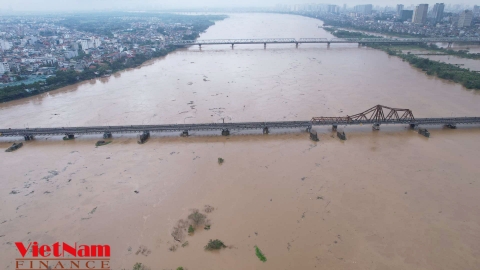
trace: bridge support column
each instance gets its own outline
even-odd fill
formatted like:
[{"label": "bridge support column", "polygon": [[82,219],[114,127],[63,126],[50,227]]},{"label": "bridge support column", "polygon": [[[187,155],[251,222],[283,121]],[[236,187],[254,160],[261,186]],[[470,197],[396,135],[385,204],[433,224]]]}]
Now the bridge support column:
[{"label": "bridge support column", "polygon": [[199,44],[199,49],[201,49],[201,44]]},{"label": "bridge support column", "polygon": [[142,144],[146,142],[150,137],[150,132],[148,131],[143,131],[143,133],[138,136],[138,138],[137,142],[140,144]]},{"label": "bridge support column", "polygon": [[181,134],[180,136],[184,137],[188,137],[189,135],[189,134],[188,130],[184,130]]},{"label": "bridge support column", "polygon": [[310,139],[313,141],[319,141],[319,139],[316,131],[311,130],[309,133],[310,135]]},{"label": "bridge support column", "polygon": [[447,48],[451,48],[453,44],[452,42],[448,42]]},{"label": "bridge support column", "polygon": [[266,49],[266,43],[264,43],[264,49]]},{"label": "bridge support column", "polygon": [[112,133],[110,132],[106,132],[103,134],[103,138],[106,139],[112,138]]},{"label": "bridge support column", "polygon": [[332,127],[332,131],[337,131],[337,124],[333,124]]},{"label": "bridge support column", "polygon": [[418,125],[414,123],[410,123],[409,125],[411,129],[415,129]]},{"label": "bridge support column", "polygon": [[63,138],[63,140],[71,140],[75,139],[75,138],[74,134],[66,134]]},{"label": "bridge support column", "polygon": [[361,43],[358,43],[358,47],[360,48],[361,47]]},{"label": "bridge support column", "polygon": [[445,127],[452,129],[456,129],[456,124],[454,123],[448,123],[450,124],[446,124]]},{"label": "bridge support column", "polygon": [[227,129],[223,129],[221,134],[223,135],[221,136],[229,136],[230,135],[230,131]]},{"label": "bridge support column", "polygon": [[330,48],[330,42],[327,42],[327,48]]},{"label": "bridge support column", "polygon": [[296,43],[296,47],[297,49],[299,44],[297,43]]},{"label": "bridge support column", "polygon": [[337,131],[337,137],[341,140],[345,140],[347,139],[345,134],[344,131]]},{"label": "bridge support column", "polygon": [[380,124],[378,123],[374,123],[372,127],[373,130],[379,130],[380,128]]},{"label": "bridge support column", "polygon": [[420,128],[418,131],[418,133],[428,138],[430,135],[429,131],[428,130],[424,128]]},{"label": "bridge support column", "polygon": [[234,48],[234,44],[231,44],[232,50]]},{"label": "bridge support column", "polygon": [[268,127],[264,127],[263,130],[263,134],[269,134],[269,128]]},{"label": "bridge support column", "polygon": [[312,126],[311,125],[307,127],[306,130],[308,132],[310,132],[312,128]]},{"label": "bridge support column", "polygon": [[34,136],[32,135],[24,135],[24,137],[25,141],[29,141],[34,139]]}]

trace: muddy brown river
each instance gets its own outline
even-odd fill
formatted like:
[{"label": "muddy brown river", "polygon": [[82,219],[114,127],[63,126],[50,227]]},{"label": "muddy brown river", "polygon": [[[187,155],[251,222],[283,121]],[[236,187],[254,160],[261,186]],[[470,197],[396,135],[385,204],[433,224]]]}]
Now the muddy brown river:
[{"label": "muddy brown river", "polygon": [[[358,127],[341,127],[347,134],[347,141],[339,141],[328,127],[316,128],[321,141],[313,143],[302,130],[241,133],[226,137],[192,133],[192,137],[182,138],[178,134],[154,135],[146,144],[138,145],[134,135],[115,135],[111,144],[99,147],[93,146],[100,136],[81,136],[70,142],[57,137],[39,137],[12,153],[0,152],[0,259],[3,269],[15,269],[15,258],[20,256],[13,242],[18,242],[108,244],[112,247],[111,269],[131,269],[137,261],[155,270],[184,267],[190,270],[206,269],[480,269],[479,143],[480,127],[460,126],[455,130],[429,126],[431,137],[427,139],[404,126],[383,126],[376,133],[368,126]],[[432,77],[383,52],[354,45],[299,45],[268,45],[208,46],[183,49],[134,69],[123,71],[106,78],[84,82],[45,94],[0,105],[0,127],[5,128],[99,125],[112,125],[294,120],[307,120],[314,116],[332,116],[353,115],[377,104],[411,109],[416,117],[480,116],[480,92],[465,89],[460,85]],[[320,28],[318,20],[290,15],[266,14],[234,14],[208,29],[200,38],[274,38],[333,37]],[[207,215],[211,229],[205,231],[201,225],[191,236],[184,232],[179,243],[171,235],[178,220],[187,218],[192,208]],[[213,252],[203,250],[209,239],[220,239],[229,247]],[[268,259],[263,263],[256,257],[254,246],[258,246]],[[0,148],[6,149],[14,139],[1,138]],[[214,206],[213,212],[204,213],[205,205]]]}]

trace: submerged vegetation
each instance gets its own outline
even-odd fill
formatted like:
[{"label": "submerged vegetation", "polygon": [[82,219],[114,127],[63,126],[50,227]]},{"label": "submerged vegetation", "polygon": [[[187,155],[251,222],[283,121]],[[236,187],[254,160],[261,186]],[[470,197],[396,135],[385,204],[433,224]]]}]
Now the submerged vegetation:
[{"label": "submerged vegetation", "polygon": [[255,248],[256,256],[261,260],[259,261],[266,262],[267,260],[266,258],[262,252],[258,247],[259,246],[255,246]]},{"label": "submerged vegetation", "polygon": [[218,250],[226,247],[226,245],[220,240],[216,239],[214,240],[210,240],[208,244],[205,246],[205,250]]},{"label": "submerged vegetation", "polygon": [[332,27],[326,27],[322,28],[326,31],[327,31],[339,38],[381,38],[378,36],[370,35],[360,32],[353,32],[344,30],[340,30]]},{"label": "submerged vegetation", "polygon": [[[413,66],[422,70],[428,75],[435,76],[439,78],[462,84],[466,89],[480,89],[480,73],[451,64],[430,60],[426,58],[419,57],[413,54],[407,53],[406,54],[400,49],[402,45],[390,46],[382,44],[369,44],[368,47],[382,50],[392,56],[400,57],[403,61],[407,61]],[[453,55],[473,59],[480,59],[480,54],[468,54],[467,51],[455,51],[448,49],[440,48],[434,44],[430,45],[425,44],[421,45],[414,45],[420,48],[442,52],[449,55]],[[359,33],[341,30],[336,30],[332,28],[325,27],[324,29],[339,38],[352,37],[374,37],[369,35],[362,36],[358,36]],[[411,49],[413,45],[403,45],[407,48]]]},{"label": "submerged vegetation", "polygon": [[389,48],[388,46],[382,45],[370,45],[370,47],[382,50],[386,52],[390,55],[399,57],[408,62],[413,66],[422,70],[428,75],[436,76],[436,77],[447,80],[462,84],[462,85],[468,89],[480,89],[480,73],[466,69],[458,67],[458,66],[437,61],[433,61],[426,58],[422,58],[409,53],[406,54],[401,51]]},{"label": "submerged vegetation", "polygon": [[149,270],[151,269],[145,266],[141,263],[136,263],[133,268],[132,270]]}]

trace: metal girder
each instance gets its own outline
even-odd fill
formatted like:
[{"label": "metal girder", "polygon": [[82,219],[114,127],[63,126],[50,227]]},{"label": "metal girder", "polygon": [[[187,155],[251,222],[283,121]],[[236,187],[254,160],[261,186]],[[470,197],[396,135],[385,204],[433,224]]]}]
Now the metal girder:
[{"label": "metal girder", "polygon": [[301,38],[297,41],[300,43],[325,43],[329,42],[329,40],[325,38]]},{"label": "metal girder", "polygon": [[[312,123],[320,123],[325,122],[332,123],[339,123],[361,121],[371,121],[375,123],[390,122],[394,122],[398,121],[403,123],[408,121],[409,122],[416,121],[411,110],[407,109],[392,108],[390,107],[379,105],[377,105],[365,111],[351,116],[339,117],[314,117],[311,119]],[[384,109],[389,112],[385,115]]]}]

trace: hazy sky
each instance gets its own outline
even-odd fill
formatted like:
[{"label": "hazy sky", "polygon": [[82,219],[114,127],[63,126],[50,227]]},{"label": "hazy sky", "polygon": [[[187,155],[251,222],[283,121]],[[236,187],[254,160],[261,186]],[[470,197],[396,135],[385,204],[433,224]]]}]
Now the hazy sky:
[{"label": "hazy sky", "polygon": [[[422,2],[407,0],[400,0],[396,1],[388,0],[316,0],[246,0],[239,1],[223,0],[0,0],[0,11],[6,12],[11,11],[65,11],[67,10],[76,11],[115,9],[134,9],[138,10],[147,9],[157,9],[180,8],[217,7],[246,7],[261,6],[259,7],[273,6],[277,4],[294,4],[317,3],[344,5],[344,3],[350,6],[357,4],[370,4],[383,6],[388,5],[393,6],[400,3],[405,5],[425,3],[432,4],[436,1],[426,1]],[[471,5],[480,4],[480,1],[474,0],[462,0],[458,1],[444,2],[446,4],[464,4]]]}]

